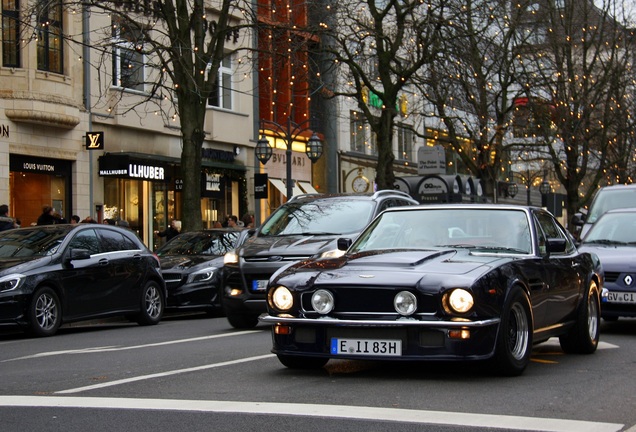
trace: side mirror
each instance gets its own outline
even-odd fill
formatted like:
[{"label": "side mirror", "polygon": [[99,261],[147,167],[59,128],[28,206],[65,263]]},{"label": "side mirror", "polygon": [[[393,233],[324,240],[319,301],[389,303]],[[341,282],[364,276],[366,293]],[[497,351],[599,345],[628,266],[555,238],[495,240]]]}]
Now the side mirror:
[{"label": "side mirror", "polygon": [[68,253],[64,259],[64,264],[68,266],[73,267],[71,262],[75,260],[83,260],[90,259],[90,251],[85,249],[76,249],[70,248]]},{"label": "side mirror", "polygon": [[349,238],[339,238],[337,241],[337,246],[338,250],[345,251],[351,246],[352,242],[353,241]]},{"label": "side mirror", "polygon": [[548,253],[560,253],[565,252],[567,243],[565,239],[561,238],[550,238],[548,239],[547,240],[547,249]]},{"label": "side mirror", "polygon": [[571,221],[572,225],[580,226],[584,225],[586,217],[586,215],[582,213],[576,213],[572,216]]}]

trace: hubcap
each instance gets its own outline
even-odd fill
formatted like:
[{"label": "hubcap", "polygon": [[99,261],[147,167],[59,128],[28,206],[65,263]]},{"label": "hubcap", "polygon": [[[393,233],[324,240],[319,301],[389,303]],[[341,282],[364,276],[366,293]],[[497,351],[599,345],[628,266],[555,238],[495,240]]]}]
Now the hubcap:
[{"label": "hubcap", "polygon": [[54,300],[50,295],[44,294],[38,297],[35,308],[35,316],[39,327],[45,330],[48,330],[54,327],[57,321],[58,311],[57,305]]},{"label": "hubcap", "polygon": [[526,317],[526,313],[522,305],[515,303],[510,312],[508,331],[509,347],[510,345],[511,355],[517,360],[521,360],[524,356],[527,350],[528,340],[528,323]]},{"label": "hubcap", "polygon": [[147,312],[150,317],[154,318],[158,317],[161,311],[161,298],[159,293],[157,289],[153,286],[147,290],[145,298]]}]

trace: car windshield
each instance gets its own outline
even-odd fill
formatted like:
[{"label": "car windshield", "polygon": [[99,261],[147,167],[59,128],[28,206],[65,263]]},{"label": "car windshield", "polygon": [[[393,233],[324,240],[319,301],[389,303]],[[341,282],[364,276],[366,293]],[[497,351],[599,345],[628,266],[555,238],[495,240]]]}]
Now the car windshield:
[{"label": "car windshield", "polygon": [[604,215],[595,223],[582,240],[581,244],[636,244],[636,213],[629,212],[623,213],[609,213]]},{"label": "car windshield", "polygon": [[230,231],[218,232],[192,232],[182,234],[174,238],[163,246],[156,252],[158,256],[177,255],[208,255],[221,256],[233,249],[239,235],[239,231]]},{"label": "car windshield", "polygon": [[636,188],[629,188],[612,189],[601,189],[592,204],[586,221],[589,223],[595,223],[603,214],[612,209],[623,208],[636,207]]},{"label": "car windshield", "polygon": [[6,231],[0,233],[0,258],[44,256],[55,253],[69,231],[68,228],[61,225],[59,228],[44,228],[40,229],[34,228],[18,229]]},{"label": "car windshield", "polygon": [[263,225],[260,231],[260,235],[340,235],[358,233],[369,223],[372,216],[375,203],[371,201],[347,199],[332,199],[328,200],[321,200],[290,202],[278,208]]},{"label": "car windshield", "polygon": [[364,231],[352,246],[348,252],[358,252],[381,249],[421,249],[450,247],[457,248],[474,248],[484,252],[497,252],[526,254],[531,252],[530,230],[526,213],[520,210],[504,209],[472,209],[459,207],[450,209],[425,209],[421,208],[386,212]]}]

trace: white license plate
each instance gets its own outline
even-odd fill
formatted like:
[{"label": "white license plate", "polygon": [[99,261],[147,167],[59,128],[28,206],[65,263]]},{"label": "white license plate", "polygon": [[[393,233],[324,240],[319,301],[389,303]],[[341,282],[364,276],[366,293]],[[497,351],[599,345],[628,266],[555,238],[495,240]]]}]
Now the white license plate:
[{"label": "white license plate", "polygon": [[265,291],[268,283],[268,280],[253,280],[253,291]]},{"label": "white license plate", "polygon": [[619,303],[636,304],[636,293],[630,292],[615,292],[609,291],[607,297],[607,303]]},{"label": "white license plate", "polygon": [[336,355],[342,354],[351,355],[393,356],[402,356],[401,340],[389,340],[367,339],[351,339],[331,338],[331,354]]}]

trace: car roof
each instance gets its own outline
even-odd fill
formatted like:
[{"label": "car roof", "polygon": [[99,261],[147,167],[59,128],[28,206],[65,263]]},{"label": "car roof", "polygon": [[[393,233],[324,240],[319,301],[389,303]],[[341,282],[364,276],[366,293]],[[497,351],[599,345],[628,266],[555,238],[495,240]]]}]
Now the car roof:
[{"label": "car roof", "polygon": [[632,207],[630,208],[618,208],[609,210],[604,213],[601,217],[606,214],[619,213],[636,213],[636,208]]},{"label": "car roof", "polygon": [[345,193],[323,194],[308,194],[294,195],[288,202],[299,202],[297,201],[307,202],[319,200],[335,200],[339,199],[356,200],[379,200],[385,198],[398,198],[420,204],[415,199],[405,192],[397,190],[392,190],[388,189],[386,190],[382,190],[370,193]]}]

